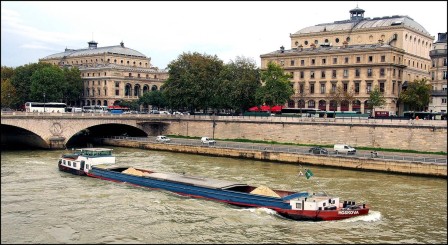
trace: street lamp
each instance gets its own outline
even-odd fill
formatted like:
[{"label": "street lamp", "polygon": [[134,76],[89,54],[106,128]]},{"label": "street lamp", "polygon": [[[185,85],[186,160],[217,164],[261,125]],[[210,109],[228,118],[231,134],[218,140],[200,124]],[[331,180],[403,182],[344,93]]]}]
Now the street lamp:
[{"label": "street lamp", "polygon": [[46,96],[45,92],[43,92],[44,102],[44,114],[46,111],[46,103],[45,105],[46,101],[45,96]]}]

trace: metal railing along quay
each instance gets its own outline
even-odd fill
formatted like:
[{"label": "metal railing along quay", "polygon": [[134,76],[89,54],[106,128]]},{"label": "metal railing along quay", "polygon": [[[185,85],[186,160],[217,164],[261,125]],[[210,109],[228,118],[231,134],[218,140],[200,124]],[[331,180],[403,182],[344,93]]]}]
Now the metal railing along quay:
[{"label": "metal railing along quay", "polygon": [[[171,142],[163,144],[172,144],[193,146],[214,147],[221,148],[238,149],[262,151],[299,154],[316,155],[308,151],[310,147],[268,144],[258,143],[248,143],[224,141],[218,141],[213,145],[204,144],[198,139],[171,138]],[[352,158],[375,158],[387,160],[410,162],[415,162],[427,164],[447,165],[447,158],[436,157],[432,155],[425,156],[421,154],[414,154],[412,153],[399,155],[392,152],[381,152],[359,151],[355,154],[341,154],[333,153],[330,149],[327,154],[319,154],[322,156],[334,156]],[[155,137],[138,137],[116,136],[111,136],[107,139],[123,140],[143,142],[160,143],[155,140]]]}]

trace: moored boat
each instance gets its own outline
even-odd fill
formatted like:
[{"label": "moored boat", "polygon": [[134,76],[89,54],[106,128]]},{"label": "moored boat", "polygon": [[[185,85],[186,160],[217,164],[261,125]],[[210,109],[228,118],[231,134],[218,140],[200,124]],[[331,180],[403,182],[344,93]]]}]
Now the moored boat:
[{"label": "moored boat", "polygon": [[112,154],[112,149],[104,148],[81,148],[72,153],[68,154],[63,154],[58,162],[58,167],[60,171],[68,172],[77,175],[85,175],[91,167],[99,164],[115,164],[115,158]]},{"label": "moored boat", "polygon": [[[331,196],[324,193],[314,193],[277,190],[264,186],[253,186],[237,182],[213,179],[174,173],[162,173],[144,169],[115,165],[115,158],[111,156],[111,150],[103,148],[85,148],[72,156],[67,155],[62,157],[59,164],[59,170],[106,180],[125,183],[143,187],[167,190],[186,196],[201,198],[222,202],[243,207],[262,207],[274,210],[283,217],[295,220],[325,221],[334,220],[339,220],[362,215],[367,215],[370,209],[364,204],[360,204],[353,201],[341,201],[339,197]],[[72,168],[67,168],[67,162],[70,158],[72,163]],[[73,167],[73,162],[79,163]]]}]

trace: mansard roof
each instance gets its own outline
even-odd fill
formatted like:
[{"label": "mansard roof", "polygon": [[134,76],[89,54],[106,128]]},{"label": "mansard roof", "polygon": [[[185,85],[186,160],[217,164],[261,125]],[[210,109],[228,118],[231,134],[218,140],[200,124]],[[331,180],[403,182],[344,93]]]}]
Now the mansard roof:
[{"label": "mansard roof", "polygon": [[430,36],[430,33],[422,26],[411,18],[407,16],[394,15],[394,16],[377,17],[373,18],[364,18],[360,20],[351,20],[336,21],[332,23],[328,23],[320,24],[313,26],[307,27],[300,30],[295,33],[296,35],[317,33],[327,31],[325,32],[336,31],[353,31],[371,28],[377,28],[393,26],[404,26],[426,35]]},{"label": "mansard roof", "polygon": [[376,43],[378,44],[372,44],[350,45],[345,46],[347,47],[341,46],[322,46],[314,48],[304,48],[301,50],[296,48],[288,50],[284,50],[280,49],[266,54],[262,54],[261,57],[268,57],[272,55],[292,55],[296,54],[298,55],[306,53],[306,54],[315,53],[332,52],[336,52],[351,51],[349,52],[358,51],[369,51],[381,48],[389,48],[394,49],[396,48],[387,44],[382,44]]},{"label": "mansard roof", "polygon": [[43,60],[50,59],[70,58],[74,57],[83,56],[89,56],[107,54],[115,54],[134,57],[143,58],[147,58],[145,55],[135,50],[128,48],[123,45],[119,45],[115,46],[111,46],[94,48],[78,49],[77,50],[73,49],[67,49],[63,52],[50,55],[43,58],[42,57]]}]

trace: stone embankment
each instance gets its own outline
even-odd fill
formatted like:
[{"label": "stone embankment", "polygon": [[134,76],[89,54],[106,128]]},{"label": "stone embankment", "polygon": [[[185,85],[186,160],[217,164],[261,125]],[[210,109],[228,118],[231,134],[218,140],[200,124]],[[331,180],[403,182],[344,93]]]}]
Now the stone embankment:
[{"label": "stone embankment", "polygon": [[107,139],[101,139],[101,144],[107,145],[155,150],[161,150],[185,153],[237,158],[270,161],[298,164],[304,164],[352,169],[393,173],[422,176],[447,178],[447,164],[435,164],[394,160],[389,160],[378,158],[333,156],[327,155],[315,155],[280,152],[265,151],[245,149],[223,148],[216,146],[198,146],[174,144],[168,144],[125,140]]}]

